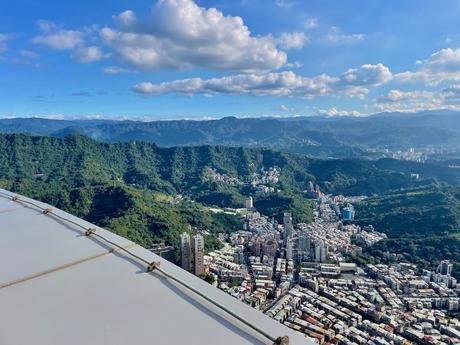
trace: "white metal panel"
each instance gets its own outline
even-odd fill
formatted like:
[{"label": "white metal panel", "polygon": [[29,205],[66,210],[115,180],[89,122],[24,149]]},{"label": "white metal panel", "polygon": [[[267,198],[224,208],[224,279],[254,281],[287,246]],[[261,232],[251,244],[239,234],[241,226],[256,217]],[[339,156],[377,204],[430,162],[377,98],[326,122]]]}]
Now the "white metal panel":
[{"label": "white metal panel", "polygon": [[[33,344],[37,345],[144,344],[270,344],[268,340],[231,316],[201,298],[189,290],[155,272],[146,274],[146,266],[127,254],[115,252],[67,267],[0,289],[0,345]],[[27,207],[0,197],[0,285],[71,263],[98,254],[106,253],[109,246],[93,236],[87,237],[82,234],[84,230],[43,214],[36,209]],[[160,261],[162,269],[185,282],[272,336],[289,335],[291,345],[309,344],[313,342],[239,301],[141,247],[135,246],[129,249],[147,261]],[[133,245],[130,241],[97,227],[97,233],[122,246]],[[58,214],[89,227],[94,226],[56,209]],[[46,208],[50,205],[40,204]]]},{"label": "white metal panel", "polygon": [[[0,213],[0,259],[2,263],[0,267],[0,285],[32,274],[40,272],[100,253],[106,252],[109,248],[84,235],[84,230],[42,214],[37,210],[22,207],[11,212],[5,213]],[[129,241],[120,238],[119,242],[123,245],[128,245]]]}]

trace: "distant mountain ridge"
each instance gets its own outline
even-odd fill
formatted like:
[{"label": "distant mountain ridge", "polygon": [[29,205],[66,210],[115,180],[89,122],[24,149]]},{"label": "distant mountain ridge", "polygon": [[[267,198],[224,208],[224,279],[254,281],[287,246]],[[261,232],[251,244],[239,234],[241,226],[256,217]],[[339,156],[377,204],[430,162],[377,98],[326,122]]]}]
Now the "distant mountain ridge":
[{"label": "distant mountain ridge", "polygon": [[268,147],[290,152],[307,154],[320,157],[356,157],[371,156],[368,149],[387,148],[392,150],[405,149],[411,147],[422,148],[434,146],[460,149],[460,113],[443,111],[441,112],[426,112],[410,114],[384,113],[368,117],[319,117],[265,118],[244,118],[228,117],[217,120],[175,120],[146,122],[138,121],[90,120],[58,120],[35,118],[0,119],[0,133],[23,133],[31,135],[39,135],[61,137],[71,134],[81,134],[101,141],[110,142],[142,141],[153,142],[160,146],[218,145],[252,147]]}]

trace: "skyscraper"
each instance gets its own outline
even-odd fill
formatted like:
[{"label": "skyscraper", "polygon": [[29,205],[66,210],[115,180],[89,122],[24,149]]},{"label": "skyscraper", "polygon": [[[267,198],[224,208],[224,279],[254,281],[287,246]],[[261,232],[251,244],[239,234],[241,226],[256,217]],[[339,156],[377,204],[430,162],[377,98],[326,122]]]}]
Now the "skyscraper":
[{"label": "skyscraper", "polygon": [[190,236],[187,232],[183,232],[180,237],[181,259],[181,267],[185,270],[190,272],[191,268],[191,249]]},{"label": "skyscraper", "polygon": [[202,235],[198,234],[196,234],[193,238],[193,250],[194,254],[193,267],[193,272],[196,276],[200,276],[203,275],[204,271],[204,240]]},{"label": "skyscraper", "polygon": [[291,236],[292,232],[292,217],[291,213],[285,212],[283,218],[284,231],[285,231],[284,235],[285,241]]}]

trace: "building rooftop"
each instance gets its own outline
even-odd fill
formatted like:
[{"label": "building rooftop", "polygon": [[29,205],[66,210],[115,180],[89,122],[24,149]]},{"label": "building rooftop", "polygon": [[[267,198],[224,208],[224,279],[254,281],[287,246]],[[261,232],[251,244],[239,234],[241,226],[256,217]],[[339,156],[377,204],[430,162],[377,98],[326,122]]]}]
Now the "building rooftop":
[{"label": "building rooftop", "polygon": [[[279,337],[288,336],[290,345],[313,344],[311,340],[275,321],[180,268],[130,241],[46,204],[0,189],[0,288],[0,344],[11,345],[33,344],[37,345],[126,344],[229,344],[274,344]],[[159,263],[158,268],[148,273],[148,263]],[[85,229],[95,229],[86,235]]]}]

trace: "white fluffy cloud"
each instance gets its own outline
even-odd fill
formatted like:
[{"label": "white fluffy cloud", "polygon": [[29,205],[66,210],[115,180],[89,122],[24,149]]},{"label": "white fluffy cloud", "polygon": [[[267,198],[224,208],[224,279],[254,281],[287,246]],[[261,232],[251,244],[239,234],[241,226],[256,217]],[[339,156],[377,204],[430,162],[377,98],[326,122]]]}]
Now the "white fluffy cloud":
[{"label": "white fluffy cloud", "polygon": [[87,47],[83,47],[77,48],[73,54],[73,58],[78,62],[83,63],[89,63],[99,61],[103,59],[105,57],[103,53],[99,47],[95,46],[91,46]]},{"label": "white fluffy cloud", "polygon": [[454,49],[450,48],[446,48],[432,54],[428,59],[418,62],[418,68],[414,71],[409,71],[397,74],[395,77],[396,80],[402,82],[420,82],[432,85],[435,85],[444,82],[460,81],[460,48]]},{"label": "white fluffy cloud", "polygon": [[392,74],[388,67],[380,63],[375,65],[371,64],[365,64],[358,68],[352,69],[348,69],[340,78],[341,84],[345,85],[361,87],[374,86],[380,85],[387,82],[392,78]]},{"label": "white fluffy cloud", "polygon": [[284,33],[279,37],[277,41],[281,48],[286,49],[297,49],[302,48],[305,44],[309,42],[309,40],[305,33],[301,32],[293,32],[291,33]]},{"label": "white fluffy cloud", "polygon": [[425,91],[407,91],[407,92],[395,89],[392,89],[385,95],[378,98],[378,102],[383,103],[393,103],[398,102],[418,100],[423,100],[421,99],[427,100],[433,97],[433,92]]},{"label": "white fluffy cloud", "polygon": [[448,87],[443,89],[441,93],[442,97],[447,100],[455,102],[460,102],[460,85],[458,84],[453,84],[455,85],[451,85]]},{"label": "white fluffy cloud", "polygon": [[403,91],[395,89],[391,90],[386,94],[377,98],[373,104],[373,108],[378,111],[395,112],[413,112],[425,110],[430,110],[447,109],[458,110],[460,102],[460,86],[457,85],[453,85],[438,92],[434,91],[419,90],[409,91]]},{"label": "white fluffy cloud", "polygon": [[[415,83],[419,85],[427,85],[434,90],[430,91],[423,90],[405,91],[394,89],[389,91],[387,94],[377,98],[372,106],[377,111],[412,112],[424,110],[432,110],[445,109],[460,110],[460,85],[456,83],[460,82],[460,49],[446,48],[432,54],[428,59],[417,62],[417,67],[412,71],[408,71],[394,75],[393,80],[398,83]],[[444,84],[453,83],[455,84],[440,89],[439,84]]]},{"label": "white fluffy cloud", "polygon": [[211,95],[220,94],[262,96],[293,96],[311,99],[319,96],[330,95],[334,96],[345,95],[352,97],[361,97],[368,92],[368,88],[380,85],[390,80],[392,75],[386,66],[380,64],[376,65],[364,65],[356,69],[350,69],[340,76],[335,77],[324,74],[311,78],[298,75],[291,71],[263,74],[243,74],[218,78],[207,79],[193,78],[155,84],[150,82],[146,82],[135,85],[132,90],[138,93],[152,96],[170,93],[190,95],[198,94]]},{"label": "white fluffy cloud", "polygon": [[142,70],[153,70],[165,68],[174,69],[185,69],[195,67],[200,67],[219,70],[229,70],[247,72],[266,71],[278,68],[284,65],[287,59],[287,54],[276,47],[276,39],[270,36],[253,36],[240,17],[226,16],[221,12],[214,8],[207,9],[200,7],[192,0],[159,0],[145,20],[139,20],[132,11],[125,11],[114,18],[115,28],[104,27],[100,32],[103,41],[114,50],[120,59]]},{"label": "white fluffy cloud", "polygon": [[41,35],[36,36],[32,39],[32,43],[43,45],[56,50],[64,50],[73,49],[78,46],[83,44],[83,33],[79,31],[73,30],[68,30],[61,29],[51,32],[45,32]]},{"label": "white fluffy cloud", "polygon": [[[35,44],[46,46],[54,50],[71,50],[73,60],[79,63],[90,63],[99,61],[109,56],[109,54],[104,54],[100,47],[94,45],[86,46],[84,42],[94,39],[95,26],[86,27],[81,30],[68,30],[61,27],[50,21],[41,20],[36,23],[41,33],[41,34],[32,38],[31,42]],[[29,55],[32,53],[37,54],[32,51]]]}]

